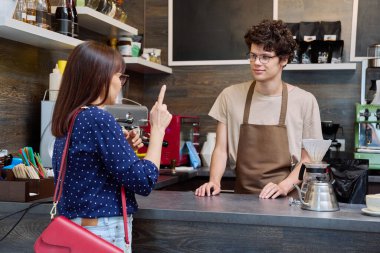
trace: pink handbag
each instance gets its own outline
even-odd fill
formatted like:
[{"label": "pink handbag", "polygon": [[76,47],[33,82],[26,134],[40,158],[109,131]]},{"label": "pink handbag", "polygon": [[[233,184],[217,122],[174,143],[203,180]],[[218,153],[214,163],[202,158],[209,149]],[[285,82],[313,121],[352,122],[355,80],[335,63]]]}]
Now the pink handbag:
[{"label": "pink handbag", "polygon": [[[98,253],[110,252],[111,253],[120,253],[125,252],[111,243],[94,234],[93,233],[63,216],[53,217],[56,213],[56,208],[61,196],[66,169],[66,159],[72,131],[74,123],[76,117],[82,109],[78,109],[75,113],[71,120],[64,149],[62,156],[60,170],[56,185],[53,203],[53,207],[50,213],[52,220],[36,241],[34,245],[34,251],[37,253],[64,253],[68,252],[73,253],[81,253],[85,252]],[[125,237],[125,242],[129,245],[127,218],[127,212],[124,187],[122,185],[121,192]]]}]

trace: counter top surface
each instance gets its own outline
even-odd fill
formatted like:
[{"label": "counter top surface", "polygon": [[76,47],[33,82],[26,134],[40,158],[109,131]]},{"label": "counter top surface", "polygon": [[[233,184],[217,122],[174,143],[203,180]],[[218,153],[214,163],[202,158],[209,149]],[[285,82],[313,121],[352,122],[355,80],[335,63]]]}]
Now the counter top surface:
[{"label": "counter top surface", "polygon": [[318,212],[303,210],[298,206],[289,206],[289,198],[267,199],[259,199],[257,195],[241,194],[233,194],[223,193],[217,196],[207,197],[196,197],[193,192],[161,191],[153,191],[149,197],[138,196],[139,212],[135,214],[135,218],[156,219],[161,219],[191,221],[219,222],[228,223],[249,224],[275,226],[304,227],[355,231],[376,232],[380,232],[380,216],[378,217],[365,215],[361,210],[366,205],[349,204],[339,203],[340,210],[335,212]]},{"label": "counter top surface", "polygon": [[[219,195],[210,197],[196,197],[192,191],[183,192],[177,191],[154,190],[148,197],[136,196],[139,206],[139,210],[134,216],[138,219],[167,220],[222,223],[254,225],[307,228],[352,231],[371,232],[380,233],[380,216],[369,216],[364,214],[361,210],[366,205],[349,204],[339,203],[340,210],[335,212],[319,212],[303,210],[298,206],[292,205],[290,207],[288,197],[273,199],[259,199],[257,195],[223,193]],[[0,202],[0,212],[4,214],[15,212],[27,207],[32,203]],[[51,204],[43,204],[30,210],[30,213],[38,214],[48,221],[48,214],[51,208]],[[173,180],[170,175],[166,180]],[[167,177],[161,177],[163,180]]]}]

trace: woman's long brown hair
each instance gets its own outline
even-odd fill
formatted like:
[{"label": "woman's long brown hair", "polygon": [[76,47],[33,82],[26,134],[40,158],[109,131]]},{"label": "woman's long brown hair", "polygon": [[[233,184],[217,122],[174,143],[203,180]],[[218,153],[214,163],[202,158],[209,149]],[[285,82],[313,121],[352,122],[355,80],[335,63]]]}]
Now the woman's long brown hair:
[{"label": "woman's long brown hair", "polygon": [[118,72],[124,73],[125,69],[125,64],[122,57],[119,52],[104,44],[93,41],[89,41],[81,44],[74,48],[68,59],[66,67],[63,75],[61,84],[54,110],[52,120],[52,134],[56,137],[62,137],[67,133],[69,121],[76,109],[84,106],[89,105],[102,95],[104,99],[98,105],[104,104],[108,96],[110,84],[114,74]]}]

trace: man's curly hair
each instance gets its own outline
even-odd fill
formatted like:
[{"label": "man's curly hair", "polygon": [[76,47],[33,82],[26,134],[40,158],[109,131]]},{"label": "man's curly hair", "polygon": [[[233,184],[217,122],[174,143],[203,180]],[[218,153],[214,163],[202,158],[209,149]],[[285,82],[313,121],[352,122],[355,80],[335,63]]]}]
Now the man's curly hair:
[{"label": "man's curly hair", "polygon": [[291,32],[283,21],[279,20],[263,20],[257,25],[252,26],[247,32],[244,37],[244,38],[249,50],[251,49],[251,44],[263,45],[265,51],[274,51],[280,59],[288,58],[288,63],[290,63],[294,56],[294,51],[297,45],[293,37]]}]

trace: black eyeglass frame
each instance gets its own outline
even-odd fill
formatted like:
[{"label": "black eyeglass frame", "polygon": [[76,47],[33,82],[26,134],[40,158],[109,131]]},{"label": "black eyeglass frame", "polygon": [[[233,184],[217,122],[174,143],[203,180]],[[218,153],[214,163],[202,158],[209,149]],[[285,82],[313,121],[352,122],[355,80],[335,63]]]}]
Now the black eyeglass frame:
[{"label": "black eyeglass frame", "polygon": [[129,81],[130,77],[129,75],[125,74],[120,74],[119,78],[121,83],[122,88],[124,85],[125,87],[125,84]]},{"label": "black eyeglass frame", "polygon": [[249,60],[255,62],[257,58],[259,59],[260,63],[264,64],[268,64],[271,59],[277,57],[276,55],[274,56],[270,56],[263,54],[265,55],[257,55],[251,52],[249,52],[246,54]]}]

